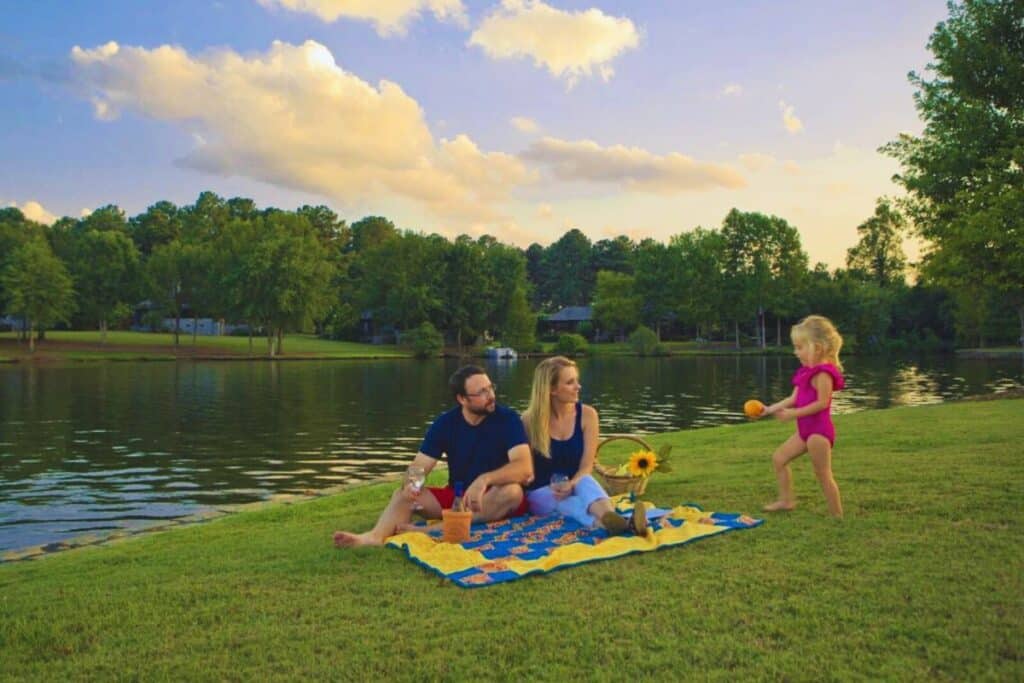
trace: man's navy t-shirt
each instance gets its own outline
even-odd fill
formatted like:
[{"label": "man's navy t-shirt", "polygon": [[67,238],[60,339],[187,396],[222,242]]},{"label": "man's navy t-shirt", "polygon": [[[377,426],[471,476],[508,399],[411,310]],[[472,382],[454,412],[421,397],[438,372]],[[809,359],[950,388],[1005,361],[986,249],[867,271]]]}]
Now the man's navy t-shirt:
[{"label": "man's navy t-shirt", "polygon": [[463,416],[460,405],[438,417],[429,428],[419,449],[424,454],[437,459],[447,453],[450,486],[460,481],[467,488],[481,474],[495,470],[509,463],[508,452],[516,446],[529,442],[520,417],[514,410],[498,405],[495,410],[476,426],[469,425]]}]

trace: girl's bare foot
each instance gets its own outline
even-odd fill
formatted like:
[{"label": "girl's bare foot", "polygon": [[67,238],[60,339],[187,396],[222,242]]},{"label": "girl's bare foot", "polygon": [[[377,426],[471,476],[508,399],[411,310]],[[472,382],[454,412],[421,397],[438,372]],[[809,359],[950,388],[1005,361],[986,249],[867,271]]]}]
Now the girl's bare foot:
[{"label": "girl's bare foot", "polygon": [[767,512],[786,511],[790,511],[796,508],[795,503],[789,503],[782,501],[777,501],[763,506],[762,510]]},{"label": "girl's bare foot", "polygon": [[339,548],[344,548],[362,546],[378,546],[384,543],[368,532],[359,534],[343,531],[336,531],[333,537],[334,545]]}]

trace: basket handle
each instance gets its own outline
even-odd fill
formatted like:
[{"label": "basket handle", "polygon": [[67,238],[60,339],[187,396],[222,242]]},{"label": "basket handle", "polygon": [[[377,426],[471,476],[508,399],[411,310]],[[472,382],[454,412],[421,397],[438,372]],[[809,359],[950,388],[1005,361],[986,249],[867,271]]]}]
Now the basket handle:
[{"label": "basket handle", "polygon": [[652,447],[645,441],[638,437],[627,435],[618,435],[605,438],[599,443],[595,455],[595,468],[600,467],[599,471],[603,471],[604,467],[598,461],[598,456],[601,448],[612,441],[621,440],[626,440],[634,442],[638,444],[648,451],[653,451]]}]

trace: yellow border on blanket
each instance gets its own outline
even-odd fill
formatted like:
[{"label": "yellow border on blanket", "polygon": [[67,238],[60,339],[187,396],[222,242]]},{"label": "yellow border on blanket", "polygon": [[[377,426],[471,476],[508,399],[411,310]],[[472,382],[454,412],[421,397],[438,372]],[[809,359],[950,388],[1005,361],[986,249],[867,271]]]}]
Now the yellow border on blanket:
[{"label": "yellow border on blanket", "polygon": [[649,529],[646,536],[618,536],[609,538],[596,545],[573,543],[556,548],[546,556],[532,560],[506,559],[489,561],[481,552],[466,549],[462,545],[440,542],[423,532],[411,531],[389,537],[387,543],[406,547],[411,556],[445,574],[451,574],[475,567],[485,567],[497,571],[511,571],[521,575],[540,570],[546,572],[563,566],[578,564],[582,562],[615,557],[633,552],[654,550],[663,545],[676,545],[697,538],[727,531],[730,527],[714,525],[711,521],[712,513],[688,506],[680,506],[671,510],[665,517],[687,521],[679,527],[667,526],[656,531]]}]

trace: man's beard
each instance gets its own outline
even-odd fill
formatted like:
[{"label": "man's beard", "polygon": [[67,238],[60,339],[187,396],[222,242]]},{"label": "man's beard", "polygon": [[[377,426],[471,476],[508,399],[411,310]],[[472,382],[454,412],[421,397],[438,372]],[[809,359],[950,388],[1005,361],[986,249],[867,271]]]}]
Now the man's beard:
[{"label": "man's beard", "polygon": [[470,413],[479,416],[486,416],[494,412],[496,404],[496,401],[491,401],[482,408],[467,407]]}]

